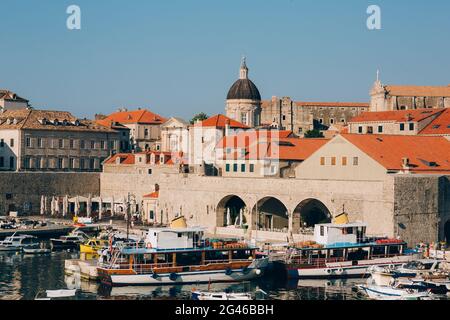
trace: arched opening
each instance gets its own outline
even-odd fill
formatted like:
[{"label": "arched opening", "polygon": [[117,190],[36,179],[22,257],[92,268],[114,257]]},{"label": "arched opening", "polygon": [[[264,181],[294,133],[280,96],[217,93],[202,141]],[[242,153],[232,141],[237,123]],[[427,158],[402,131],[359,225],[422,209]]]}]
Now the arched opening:
[{"label": "arched opening", "polygon": [[284,204],[279,200],[273,197],[267,197],[258,201],[256,205],[253,207],[252,214],[254,218],[254,222],[252,228],[255,230],[260,230],[278,232],[287,232],[289,224],[289,217],[288,210]]},{"label": "arched opening", "polygon": [[293,220],[293,229],[294,233],[299,233],[301,230],[313,228],[316,224],[325,223],[330,223],[332,217],[327,207],[320,201],[316,199],[306,199],[299,204],[294,211]]},{"label": "arched opening", "polygon": [[450,219],[449,222],[448,220],[444,226],[444,234],[447,246],[448,245],[450,245]]},{"label": "arched opening", "polygon": [[[217,221],[216,225],[219,227],[224,227],[228,226],[245,224],[246,222],[244,212],[246,205],[244,201],[239,197],[235,195],[229,195],[221,200],[217,206],[216,212],[217,216]],[[240,217],[242,217],[242,222],[240,221]]]}]

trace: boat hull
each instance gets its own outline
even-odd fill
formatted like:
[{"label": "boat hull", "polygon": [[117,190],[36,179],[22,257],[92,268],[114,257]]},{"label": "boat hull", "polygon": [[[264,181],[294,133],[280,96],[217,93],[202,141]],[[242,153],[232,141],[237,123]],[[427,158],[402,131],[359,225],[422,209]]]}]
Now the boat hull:
[{"label": "boat hull", "polygon": [[286,266],[288,278],[293,279],[300,279],[304,278],[315,279],[326,279],[347,278],[369,276],[368,268],[375,266],[379,266],[381,267],[388,266],[395,267],[400,266],[406,262],[414,260],[415,256],[400,256],[394,258],[369,260],[358,261],[356,265],[351,261],[339,263],[330,263],[322,267],[308,267]]},{"label": "boat hull", "polygon": [[51,244],[53,249],[58,250],[65,250],[69,249],[78,250],[80,244],[75,242],[68,242],[57,240],[51,239]]},{"label": "boat hull", "polygon": [[236,282],[249,281],[261,277],[264,273],[264,271],[268,264],[268,259],[261,259],[253,262],[248,268],[211,270],[197,271],[192,271],[173,273],[161,273],[137,274],[124,270],[121,272],[114,272],[114,270],[106,270],[98,267],[98,273],[102,283],[112,286],[132,286],[167,285],[192,284],[218,282]]}]

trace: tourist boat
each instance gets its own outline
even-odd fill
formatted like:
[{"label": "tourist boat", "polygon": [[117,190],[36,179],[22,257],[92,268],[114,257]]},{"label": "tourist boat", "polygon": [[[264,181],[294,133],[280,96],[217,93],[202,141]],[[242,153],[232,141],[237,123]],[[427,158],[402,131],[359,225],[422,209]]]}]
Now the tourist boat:
[{"label": "tourist boat", "polygon": [[81,243],[85,242],[88,238],[84,233],[78,231],[65,236],[61,236],[61,237],[57,239],[51,238],[53,239],[50,239],[52,246],[53,249],[78,249]]},{"label": "tourist boat", "polygon": [[200,228],[161,228],[159,229],[150,229],[145,240],[145,247],[135,246],[111,246],[102,252],[102,256],[99,258],[98,273],[102,283],[114,286],[141,285],[164,285],[217,282],[237,282],[251,280],[262,276],[264,271],[268,264],[268,258],[256,259],[256,252],[257,248],[243,243],[210,242],[203,239],[204,229]]},{"label": "tourist boat", "polygon": [[367,225],[363,223],[351,223],[339,224],[333,223],[316,225],[314,231],[314,241],[299,244],[288,250],[285,261],[281,262],[287,271],[288,278],[334,278],[357,277],[365,276],[370,266],[389,266],[393,268],[418,258],[418,254],[414,251],[408,252],[406,243],[398,239],[374,238],[369,238],[365,236]]},{"label": "tourist boat", "polygon": [[98,251],[103,249],[107,247],[108,245],[108,241],[95,238],[90,238],[87,242],[83,243],[80,244],[80,253],[91,254],[89,255],[94,255],[98,254]]},{"label": "tourist boat", "polygon": [[39,243],[36,237],[28,235],[16,235],[16,233],[13,234],[13,235],[0,242],[0,252],[3,251],[21,251],[25,248],[35,248]]}]

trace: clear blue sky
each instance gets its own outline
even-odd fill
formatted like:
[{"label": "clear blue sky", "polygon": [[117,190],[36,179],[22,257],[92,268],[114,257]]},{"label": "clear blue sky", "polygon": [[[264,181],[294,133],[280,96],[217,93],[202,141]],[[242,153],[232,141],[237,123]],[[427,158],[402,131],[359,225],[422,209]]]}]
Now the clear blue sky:
[{"label": "clear blue sky", "polygon": [[[255,82],[265,100],[274,95],[287,96],[306,101],[369,101],[368,92],[375,78],[376,69],[380,67],[382,82],[396,84],[446,85],[450,83],[450,18],[450,2],[446,0],[425,1],[421,0],[344,0],[127,0],[0,0],[2,15],[0,22],[0,56],[2,63],[0,74],[0,88],[8,88],[31,100],[33,106],[70,111],[80,117],[92,117],[96,113],[110,113],[120,106],[148,108],[164,116],[180,116],[188,119],[196,112],[204,111],[210,114],[223,113],[226,94],[230,86],[237,78],[241,55],[247,55],[251,79]],[[369,31],[366,27],[366,9],[369,4],[378,4],[382,10],[382,31]],[[66,27],[66,7],[71,4],[80,5],[82,12],[82,31],[69,31]]]}]

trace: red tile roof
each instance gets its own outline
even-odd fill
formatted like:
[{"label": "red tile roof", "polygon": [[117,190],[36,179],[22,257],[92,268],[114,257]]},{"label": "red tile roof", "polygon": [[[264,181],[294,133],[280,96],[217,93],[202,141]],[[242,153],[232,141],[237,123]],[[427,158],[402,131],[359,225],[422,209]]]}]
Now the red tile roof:
[{"label": "red tile roof", "polygon": [[[416,173],[425,173],[450,174],[450,143],[445,137],[421,136],[385,135],[369,135],[347,134],[340,135],[387,169],[396,171],[403,170],[402,161],[403,158],[408,158],[411,166],[410,171]],[[435,162],[435,166],[429,164]]]},{"label": "red tile roof", "polygon": [[422,130],[419,134],[424,135],[450,135],[450,109],[447,108],[442,114],[441,114]]},{"label": "red tile roof", "polygon": [[382,121],[386,122],[388,121],[397,122],[401,122],[410,121],[419,122],[423,120],[432,116],[436,116],[444,111],[444,109],[418,109],[414,110],[403,110],[393,111],[371,112],[365,112],[360,115],[353,118],[348,123],[363,122],[378,122]]},{"label": "red tile roof", "polygon": [[225,128],[227,122],[230,126],[230,128],[237,128],[248,129],[249,127],[239,122],[220,114],[214,116],[195,124],[195,126],[208,127]]},{"label": "red tile roof", "polygon": [[450,86],[422,86],[400,85],[386,85],[385,89],[390,95],[395,96],[404,96],[413,97],[411,96],[420,97],[450,97]]},{"label": "red tile roof", "polygon": [[111,114],[105,118],[101,120],[97,120],[98,123],[109,126],[112,122],[117,122],[123,124],[131,124],[135,123],[144,124],[161,124],[168,120],[167,119],[150,111],[145,109],[129,111],[122,111]]},{"label": "red tile roof", "polygon": [[117,153],[119,154],[116,154],[111,157],[104,162],[106,164],[116,164],[117,158],[120,158],[120,164],[126,164],[130,165],[135,164],[135,158],[134,154],[121,153]]},{"label": "red tile roof", "polygon": [[283,130],[280,131],[276,130],[252,130],[250,131],[241,132],[235,135],[226,136],[221,139],[217,145],[218,148],[222,148],[227,147],[232,148],[237,147],[239,148],[248,147],[251,140],[252,144],[255,140],[262,140],[267,141],[270,139],[282,139],[289,138],[293,137],[293,131]]}]

